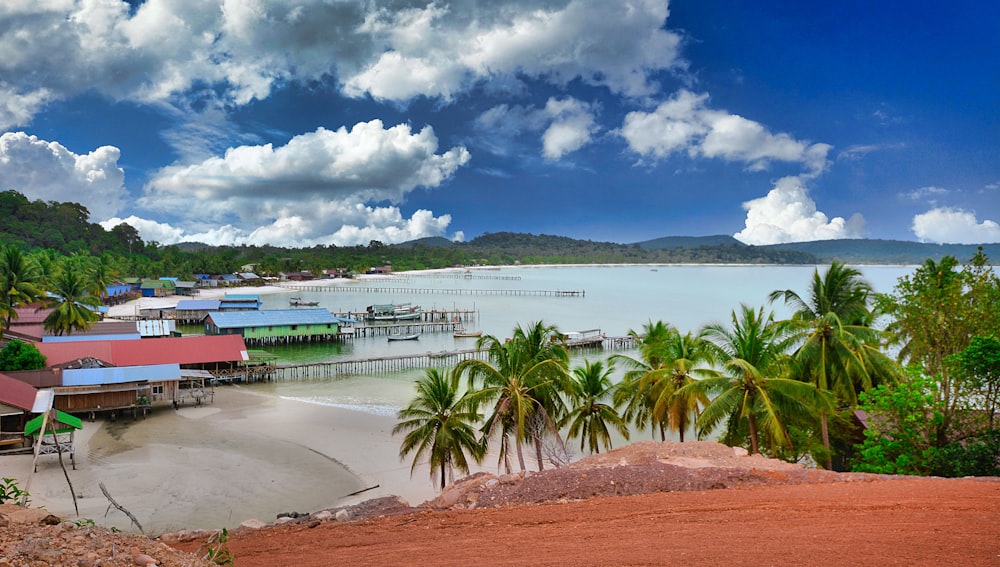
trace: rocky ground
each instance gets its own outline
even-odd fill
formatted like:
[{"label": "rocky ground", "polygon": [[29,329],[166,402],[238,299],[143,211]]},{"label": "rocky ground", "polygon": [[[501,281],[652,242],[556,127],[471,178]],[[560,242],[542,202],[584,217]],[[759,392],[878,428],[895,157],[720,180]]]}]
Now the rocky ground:
[{"label": "rocky ground", "polygon": [[[374,500],[352,507],[287,514],[273,522],[246,522],[226,545],[238,566],[419,564],[424,565],[650,565],[659,564],[906,565],[925,564],[1000,565],[1000,483],[990,479],[915,479],[819,471],[759,457],[711,442],[663,443],[646,442],[581,460],[563,468],[524,475],[475,475],[453,484],[435,500],[415,507],[392,497]],[[201,565],[210,531],[168,533],[157,540],[64,523],[48,526],[38,518],[32,524],[10,522],[0,528],[0,565]]]}]

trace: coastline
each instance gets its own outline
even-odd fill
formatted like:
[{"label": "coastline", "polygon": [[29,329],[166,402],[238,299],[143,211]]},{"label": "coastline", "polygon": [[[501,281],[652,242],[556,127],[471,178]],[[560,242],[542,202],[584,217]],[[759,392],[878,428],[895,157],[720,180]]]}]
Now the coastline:
[{"label": "coastline", "polygon": [[[216,388],[213,404],[175,409],[160,405],[144,418],[89,422],[75,435],[75,472],[68,457],[63,458],[79,504],[79,515],[75,514],[69,488],[55,455],[41,456],[29,489],[33,506],[43,507],[59,517],[92,519],[96,524],[128,531],[138,531],[121,511],[111,509],[98,484],[103,483],[113,498],[136,517],[148,535],[184,529],[234,528],[249,518],[273,523],[278,513],[294,511],[305,513],[395,494],[414,506],[437,496],[425,465],[418,468],[410,478],[410,461],[398,458],[399,438],[391,436],[395,418],[277,398],[237,386]],[[32,455],[0,456],[4,477],[13,477],[25,489],[31,466]]]}]

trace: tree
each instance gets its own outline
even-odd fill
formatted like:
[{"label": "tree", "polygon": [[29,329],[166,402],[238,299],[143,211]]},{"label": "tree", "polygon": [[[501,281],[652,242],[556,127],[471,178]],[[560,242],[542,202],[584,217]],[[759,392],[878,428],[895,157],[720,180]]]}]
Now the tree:
[{"label": "tree", "polygon": [[624,407],[623,416],[626,421],[631,421],[639,429],[650,427],[654,436],[659,430],[661,442],[666,440],[666,424],[661,420],[655,420],[653,416],[655,401],[652,392],[656,383],[665,378],[667,373],[665,345],[668,337],[676,329],[662,321],[655,322],[650,321],[644,324],[641,333],[631,328],[628,334],[638,346],[640,358],[617,354],[612,356],[610,360],[627,368],[622,380],[614,391],[614,403],[616,407]]},{"label": "tree", "polygon": [[2,320],[0,331],[10,328],[11,321],[17,317],[16,308],[37,302],[43,293],[39,285],[41,275],[37,264],[30,259],[25,257],[16,246],[5,246],[0,252],[0,316]]},{"label": "tree", "polygon": [[[860,271],[835,261],[821,277],[819,270],[815,270],[809,289],[808,297],[804,299],[792,290],[775,291],[770,294],[770,302],[781,299],[795,310],[790,323],[800,344],[793,356],[795,374],[804,380],[812,383],[821,390],[833,392],[842,408],[856,406],[858,392],[867,390],[881,381],[892,381],[897,373],[897,366],[879,350],[880,334],[869,326],[873,318],[869,305],[872,293],[870,285],[863,279]],[[827,412],[821,410],[819,417],[826,469],[832,469],[832,456]]]},{"label": "tree", "polygon": [[607,451],[612,445],[609,427],[622,435],[625,440],[629,439],[628,423],[621,418],[614,406],[608,403],[612,397],[613,388],[611,377],[613,370],[613,363],[605,367],[601,361],[585,361],[585,366],[573,368],[570,392],[571,407],[562,424],[568,424],[568,437],[580,436],[580,449],[587,447],[593,453],[599,453],[602,443]]},{"label": "tree", "polygon": [[949,357],[946,361],[956,374],[963,377],[963,396],[967,399],[974,400],[974,407],[987,413],[987,429],[991,430],[995,429],[995,418],[1000,400],[1000,339],[994,335],[987,337],[974,337],[963,351]]},{"label": "tree", "polygon": [[529,428],[530,420],[535,419],[542,423],[545,430],[559,437],[553,412],[557,406],[560,392],[565,391],[568,378],[568,355],[556,328],[539,321],[529,326],[527,331],[518,325],[511,339],[503,341],[491,335],[485,335],[477,341],[477,348],[487,351],[487,361],[469,359],[459,363],[455,371],[468,376],[469,386],[476,409],[485,404],[492,404],[492,411],[487,417],[482,429],[485,441],[497,433],[501,438],[500,457],[509,473],[509,436],[513,433],[518,461],[521,471],[525,470],[522,441],[534,437],[541,470],[541,441]]},{"label": "tree", "polygon": [[706,337],[716,352],[715,359],[723,363],[724,374],[692,382],[677,391],[681,395],[699,394],[715,396],[701,414],[697,422],[699,437],[713,433],[719,425],[726,423],[724,442],[731,445],[742,444],[748,439],[750,453],[759,453],[762,439],[769,450],[792,444],[784,423],[785,415],[814,414],[817,410],[832,407],[829,398],[814,385],[784,377],[789,363],[787,352],[793,338],[786,324],[775,321],[772,314],[765,315],[763,308],[756,310],[744,304],[732,313],[730,329],[716,323],[705,327]]},{"label": "tree", "polygon": [[53,332],[57,335],[70,334],[75,330],[88,330],[92,323],[100,319],[100,315],[95,309],[101,304],[98,298],[87,293],[90,283],[87,272],[78,262],[68,259],[62,263],[62,268],[56,275],[52,284],[52,292],[55,297],[55,308],[46,318],[43,323],[45,329]]},{"label": "tree", "polygon": [[45,368],[46,359],[33,344],[27,343],[17,339],[13,339],[0,351],[0,371],[36,370]]},{"label": "tree", "polygon": [[430,466],[431,479],[438,472],[442,491],[449,481],[453,481],[453,473],[455,469],[467,474],[471,471],[468,456],[478,463],[485,457],[485,445],[477,440],[474,425],[482,416],[475,411],[468,396],[459,394],[459,374],[454,372],[446,375],[435,369],[427,369],[424,377],[416,382],[417,394],[407,407],[397,412],[397,419],[402,420],[391,430],[394,435],[406,432],[400,451],[400,459],[404,458],[412,452],[416,452],[411,468],[411,475],[421,461],[426,459]]}]

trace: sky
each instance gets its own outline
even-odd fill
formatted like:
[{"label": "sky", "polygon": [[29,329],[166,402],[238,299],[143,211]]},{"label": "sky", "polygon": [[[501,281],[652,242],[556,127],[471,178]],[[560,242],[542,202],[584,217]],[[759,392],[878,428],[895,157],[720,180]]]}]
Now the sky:
[{"label": "sky", "polygon": [[572,0],[2,0],[0,4],[0,190],[15,190],[34,200],[79,202],[107,229],[126,221],[148,242],[288,246],[393,244],[435,235],[461,241],[504,230],[629,244],[666,236],[732,235],[748,245],[842,238],[871,238],[954,243],[1000,243],[1000,3],[990,0],[951,2],[906,1]]}]

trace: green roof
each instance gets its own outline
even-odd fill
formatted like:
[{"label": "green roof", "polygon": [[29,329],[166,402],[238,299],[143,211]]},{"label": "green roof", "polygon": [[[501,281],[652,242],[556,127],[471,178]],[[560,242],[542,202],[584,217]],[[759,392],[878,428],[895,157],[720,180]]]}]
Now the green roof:
[{"label": "green roof", "polygon": [[[74,429],[82,429],[82,421],[76,417],[55,409],[57,421],[56,428],[56,433],[64,433],[72,431]],[[26,423],[24,431],[25,435],[30,435],[37,431],[41,428],[44,414],[40,414]]]}]

